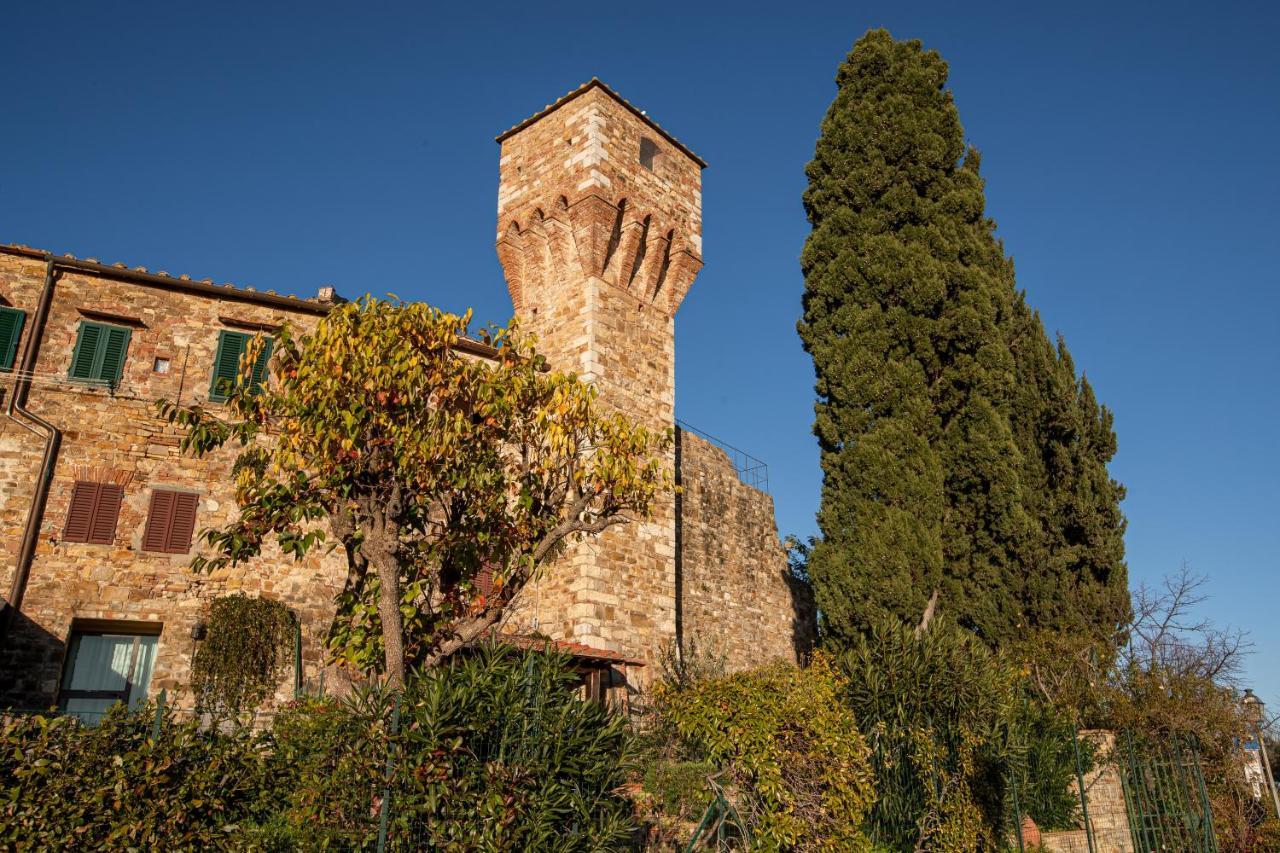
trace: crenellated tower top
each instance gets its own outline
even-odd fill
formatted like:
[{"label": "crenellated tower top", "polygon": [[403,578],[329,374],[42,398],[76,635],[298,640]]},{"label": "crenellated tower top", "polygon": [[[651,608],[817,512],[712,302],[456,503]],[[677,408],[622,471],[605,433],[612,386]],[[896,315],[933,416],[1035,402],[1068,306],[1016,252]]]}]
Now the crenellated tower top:
[{"label": "crenellated tower top", "polygon": [[701,170],[706,165],[699,157],[599,80],[593,79],[497,137],[501,145],[497,246],[517,313],[542,311],[543,285],[592,278],[634,295],[637,305],[673,317],[702,264],[701,237]]}]

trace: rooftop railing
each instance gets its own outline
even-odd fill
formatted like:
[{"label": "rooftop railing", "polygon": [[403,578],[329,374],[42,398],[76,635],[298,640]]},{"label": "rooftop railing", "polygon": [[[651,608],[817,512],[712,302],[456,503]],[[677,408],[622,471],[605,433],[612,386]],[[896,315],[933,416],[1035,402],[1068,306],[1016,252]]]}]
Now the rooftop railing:
[{"label": "rooftop railing", "polygon": [[769,492],[768,465],[758,458],[723,441],[677,418],[675,423],[679,429],[696,435],[726,453],[734,467],[740,481],[744,484],[763,492]]}]

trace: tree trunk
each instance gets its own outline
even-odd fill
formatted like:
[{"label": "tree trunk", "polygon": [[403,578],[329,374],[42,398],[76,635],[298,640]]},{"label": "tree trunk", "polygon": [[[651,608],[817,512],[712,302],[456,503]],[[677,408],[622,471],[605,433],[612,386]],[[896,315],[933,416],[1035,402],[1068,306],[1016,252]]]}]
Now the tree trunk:
[{"label": "tree trunk", "polygon": [[404,687],[405,657],[402,615],[400,610],[399,571],[394,557],[385,553],[380,553],[370,559],[378,575],[380,585],[378,607],[384,645],[385,671],[389,685],[397,691]]},{"label": "tree trunk", "polygon": [[915,630],[915,636],[918,638],[926,631],[934,615],[939,596],[939,590],[935,587],[928,602],[921,619]]}]

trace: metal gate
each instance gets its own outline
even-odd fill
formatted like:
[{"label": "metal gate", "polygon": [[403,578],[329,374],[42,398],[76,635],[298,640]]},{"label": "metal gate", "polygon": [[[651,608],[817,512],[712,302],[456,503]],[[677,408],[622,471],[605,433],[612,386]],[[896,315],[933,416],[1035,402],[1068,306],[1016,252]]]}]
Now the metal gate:
[{"label": "metal gate", "polygon": [[1212,818],[1199,757],[1193,744],[1175,737],[1158,743],[1126,733],[1117,745],[1117,762],[1120,772],[1135,853],[1218,853]]}]

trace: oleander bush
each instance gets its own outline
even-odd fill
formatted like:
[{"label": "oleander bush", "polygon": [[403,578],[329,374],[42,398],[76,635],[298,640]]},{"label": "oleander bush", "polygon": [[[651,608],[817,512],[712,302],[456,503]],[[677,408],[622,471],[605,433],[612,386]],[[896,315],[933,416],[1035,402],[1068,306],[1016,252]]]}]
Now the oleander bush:
[{"label": "oleander bush", "polygon": [[[211,727],[164,712],[156,737],[154,705],[132,712],[118,704],[94,727],[69,716],[15,716],[0,720],[0,850],[374,850],[385,809],[390,849],[587,851],[625,849],[635,828],[632,802],[623,789],[629,775],[630,735],[625,720],[604,706],[579,699],[578,680],[564,655],[487,647],[410,679],[402,697],[378,687],[359,689],[346,698],[302,698],[281,711],[268,732],[228,723]],[[392,724],[399,701],[398,729]]]},{"label": "oleander bush", "polygon": [[290,839],[297,849],[369,848],[376,842],[389,750],[392,758],[389,839],[391,849],[565,851],[623,849],[634,828],[631,800],[622,791],[629,769],[630,740],[625,720],[604,706],[579,700],[576,676],[562,655],[490,647],[410,679],[400,703],[398,735],[390,731],[396,701],[392,694],[376,689],[360,690],[347,700],[305,700],[279,715],[275,727],[277,773],[287,792],[280,819],[259,829],[266,837]]}]

